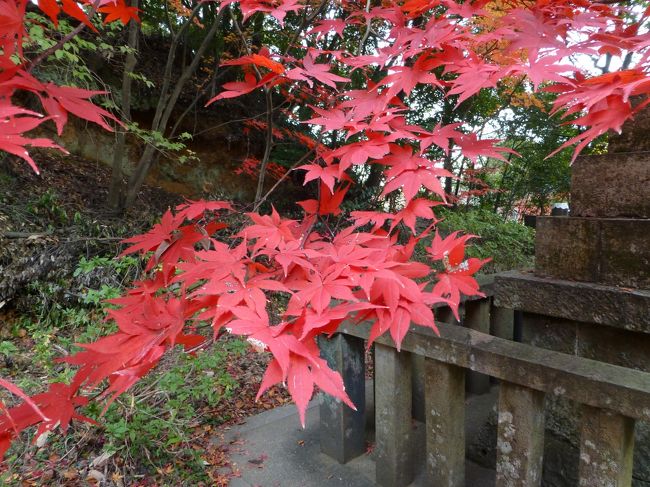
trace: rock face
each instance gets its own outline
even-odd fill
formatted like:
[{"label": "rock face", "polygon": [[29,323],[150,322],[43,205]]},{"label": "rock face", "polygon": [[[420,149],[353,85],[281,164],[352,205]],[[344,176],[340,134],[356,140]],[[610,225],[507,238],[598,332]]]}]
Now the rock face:
[{"label": "rock face", "polygon": [[[635,129],[636,136],[618,138],[612,145],[616,154],[580,157],[573,166],[571,216],[537,218],[536,265],[534,274],[508,273],[498,276],[495,283],[495,305],[523,312],[521,340],[535,346],[647,372],[650,377],[650,152],[631,153],[628,149],[650,150],[646,129],[639,140],[648,140],[647,145],[635,146],[631,141],[642,132]],[[587,458],[607,469],[606,455],[616,454],[630,457],[634,438],[632,478],[617,484],[650,487],[650,425],[621,418],[613,421],[605,410],[590,411],[557,395],[545,397],[545,429],[542,485],[550,487],[579,486],[579,472]],[[481,465],[494,467],[498,420],[495,412],[469,448],[469,457]],[[588,437],[600,428],[609,428],[610,443],[589,453],[579,447],[591,447]]]},{"label": "rock face", "polygon": [[[250,203],[254,198],[257,186],[257,175],[243,171],[243,162],[249,157],[260,157],[263,147],[254,135],[245,135],[242,130],[234,130],[225,124],[223,116],[203,114],[193,127],[187,129],[199,133],[186,143],[193,156],[181,163],[178,157],[187,153],[166,152],[150,170],[145,184],[192,199],[205,198],[236,200]],[[44,136],[50,137],[71,153],[87,160],[100,163],[108,167],[112,167],[115,147],[115,135],[93,125],[71,120],[60,137],[53,133],[43,132]],[[127,142],[124,171],[128,175],[132,174],[145,144],[131,136]],[[301,183],[296,184],[288,177],[280,188],[284,200],[292,204],[310,197]],[[265,182],[265,189],[269,189],[277,182],[278,174],[268,173]],[[144,117],[141,126],[147,126],[147,121]]]}]

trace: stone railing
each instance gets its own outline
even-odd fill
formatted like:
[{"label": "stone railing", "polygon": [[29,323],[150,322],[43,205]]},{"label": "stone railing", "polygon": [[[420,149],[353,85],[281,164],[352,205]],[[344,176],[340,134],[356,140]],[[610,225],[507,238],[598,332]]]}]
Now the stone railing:
[{"label": "stone railing", "polygon": [[[650,373],[512,341],[512,311],[494,307],[491,297],[464,302],[462,324],[443,322],[452,315],[444,308],[436,311],[440,336],[420,327],[411,329],[398,352],[389,336],[383,336],[375,342],[374,369],[374,412],[376,484],[388,487],[406,486],[411,483],[418,468],[414,463],[413,432],[414,419],[425,423],[427,486],[465,486],[465,408],[466,390],[490,389],[490,376],[499,382],[496,487],[541,486],[543,460],[545,394],[560,396],[580,404],[582,409],[580,449],[579,486],[631,486],[635,420],[650,421]],[[359,409],[355,412],[326,395],[322,400],[320,409],[321,451],[342,463],[365,453],[366,412],[364,351],[370,328],[368,324],[343,324],[333,339],[321,341],[321,348],[330,365],[342,374],[348,393]]]}]

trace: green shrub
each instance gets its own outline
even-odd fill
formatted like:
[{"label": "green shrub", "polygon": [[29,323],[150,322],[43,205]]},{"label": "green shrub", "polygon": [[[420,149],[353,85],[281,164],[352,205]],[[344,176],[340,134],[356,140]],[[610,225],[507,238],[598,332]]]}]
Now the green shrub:
[{"label": "green shrub", "polygon": [[442,209],[437,211],[437,217],[445,219],[438,224],[438,231],[444,236],[458,230],[479,236],[472,240],[467,249],[467,257],[492,258],[490,262],[483,267],[482,273],[492,273],[515,269],[522,269],[532,266],[534,255],[534,230],[514,221],[506,221],[499,215],[487,210],[473,209],[468,210],[460,209]]}]

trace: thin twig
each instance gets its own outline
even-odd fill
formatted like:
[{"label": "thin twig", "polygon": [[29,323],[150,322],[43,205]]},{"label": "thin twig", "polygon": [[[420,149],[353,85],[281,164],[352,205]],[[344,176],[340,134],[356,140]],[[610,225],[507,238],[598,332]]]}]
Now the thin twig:
[{"label": "thin twig", "polygon": [[[366,22],[366,30],[363,36],[360,40],[358,48],[358,54],[359,56],[363,55],[364,47],[365,49],[365,44],[371,32],[371,28],[372,18],[368,15]],[[371,3],[371,0],[367,0],[365,10],[369,15]]]},{"label": "thin twig", "polygon": [[265,195],[260,198],[258,202],[256,202],[253,211],[256,212],[259,208],[267,199],[280,184],[287,178],[291,171],[295,170],[297,166],[306,160],[311,154],[315,152],[316,148],[315,147],[309,151],[302,156],[299,160],[292,165],[292,167],[287,170],[269,190]]},{"label": "thin twig", "polygon": [[[39,233],[17,232],[8,231],[6,232],[0,233],[0,238],[15,239],[35,239],[49,237],[56,237],[57,235],[53,233]],[[66,242],[89,241],[119,241],[125,239],[122,237],[97,237],[86,236],[82,237],[73,237],[62,239],[60,241]]]},{"label": "thin twig", "polygon": [[[56,44],[44,51],[28,64],[29,65],[26,71],[30,73],[36,67],[51,55],[58,50],[75,37],[87,26],[83,22],[57,42]],[[96,0],[92,7],[88,17],[88,22],[92,18],[100,4],[100,0]]]}]

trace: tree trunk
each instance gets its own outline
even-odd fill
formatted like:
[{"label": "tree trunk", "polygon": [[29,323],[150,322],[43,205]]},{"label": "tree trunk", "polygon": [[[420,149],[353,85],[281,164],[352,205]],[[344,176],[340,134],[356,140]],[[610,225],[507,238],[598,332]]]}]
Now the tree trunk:
[{"label": "tree trunk", "polygon": [[[175,53],[181,38],[185,33],[186,28],[194,20],[198,7],[175,36],[171,46],[167,61],[162,89],[151,129],[164,135],[167,129],[168,123],[184,86],[189,80],[199,66],[201,59],[217,32],[223,15],[223,10],[218,13],[188,67],[184,68],[172,91],[170,92]],[[140,159],[136,168],[129,179],[125,203],[125,209],[131,207],[151,167],[158,159],[155,146],[147,145]]]},{"label": "tree trunk", "polygon": [[[118,130],[116,138],[116,145],[113,160],[111,181],[110,183],[107,202],[110,209],[116,213],[121,213],[123,208],[124,200],[123,189],[123,177],[124,157],[126,152],[126,135],[124,130]],[[122,81],[122,97],[121,101],[122,117],[125,122],[129,122],[131,118],[131,101],[132,75],[137,63],[136,52],[138,41],[138,34],[139,24],[132,20],[129,25],[128,38],[128,50],[125,62]],[[139,4],[139,0],[130,0],[130,6],[138,8]]]}]

